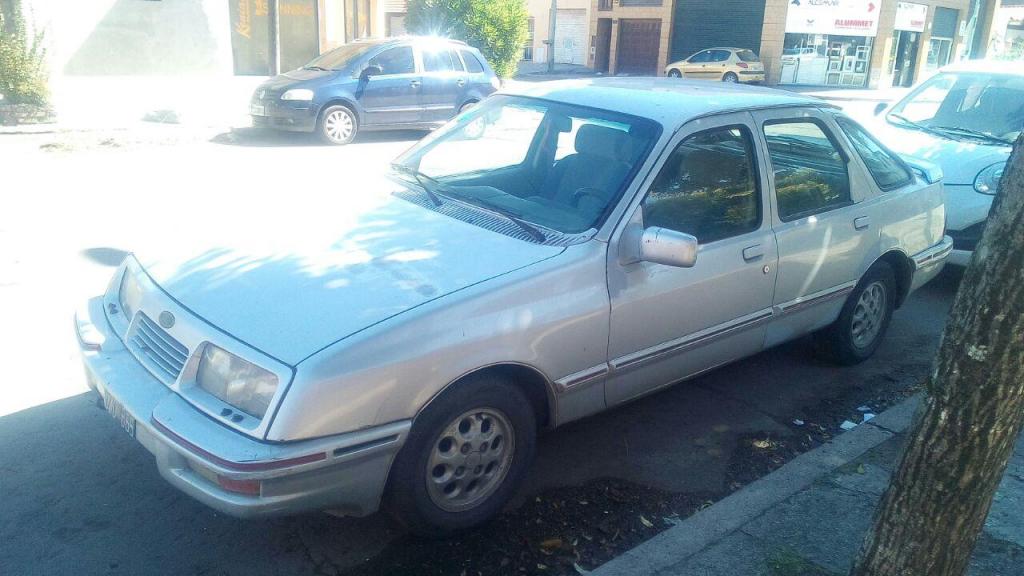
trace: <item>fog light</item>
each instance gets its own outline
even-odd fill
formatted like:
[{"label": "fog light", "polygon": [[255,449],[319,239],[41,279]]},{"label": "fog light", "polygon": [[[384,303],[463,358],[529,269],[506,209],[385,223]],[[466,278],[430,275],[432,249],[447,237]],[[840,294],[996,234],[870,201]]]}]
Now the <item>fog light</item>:
[{"label": "fog light", "polygon": [[259,496],[261,489],[261,482],[258,480],[242,480],[234,479],[219,475],[217,475],[217,483],[224,489],[232,492],[255,496]]}]

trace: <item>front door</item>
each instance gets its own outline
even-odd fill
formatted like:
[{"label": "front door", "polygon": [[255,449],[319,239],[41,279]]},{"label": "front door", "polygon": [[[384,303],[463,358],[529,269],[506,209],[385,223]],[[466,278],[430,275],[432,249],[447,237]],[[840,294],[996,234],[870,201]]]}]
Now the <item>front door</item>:
[{"label": "front door", "polygon": [[421,122],[440,123],[451,119],[457,112],[466,89],[467,75],[458,54],[446,45],[423,47],[422,58],[424,69],[421,103],[422,108],[420,118]]},{"label": "front door", "polygon": [[682,66],[682,73],[684,77],[693,78],[703,78],[711,57],[711,50],[704,50],[695,54],[685,61]]},{"label": "front door", "polygon": [[[758,153],[751,115],[740,113],[700,120],[683,128],[670,145],[670,151],[643,185],[644,194],[632,202],[629,222],[613,236],[608,259],[608,278],[611,307],[609,354],[612,370],[606,383],[606,400],[609,406],[762,349],[766,322],[770,317],[778,253],[768,217],[765,166]],[[637,233],[645,227],[661,227],[695,235],[700,245],[696,263],[691,269],[634,260]]]},{"label": "front door", "polygon": [[412,46],[398,46],[385,50],[368,60],[367,66],[380,66],[381,74],[363,77],[359,82],[355,95],[365,111],[363,122],[368,125],[379,125],[413,123],[419,120],[421,75],[417,73]]},{"label": "front door", "polygon": [[837,316],[846,296],[855,286],[865,251],[858,247],[877,233],[866,214],[858,213],[848,167],[849,155],[836,138],[831,121],[817,109],[790,109],[755,113],[770,166],[774,192],[774,224],[779,253],[778,273],[773,302],[777,314],[768,329],[766,345],[770,346],[823,327]]}]

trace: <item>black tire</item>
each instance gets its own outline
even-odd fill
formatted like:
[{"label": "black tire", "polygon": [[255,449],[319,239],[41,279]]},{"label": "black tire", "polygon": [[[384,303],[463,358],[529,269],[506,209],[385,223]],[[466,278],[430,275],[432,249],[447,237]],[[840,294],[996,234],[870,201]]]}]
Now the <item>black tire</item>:
[{"label": "black tire", "polygon": [[722,81],[728,83],[738,83],[739,80],[737,75],[732,72],[728,72],[723,76]]},{"label": "black tire", "polygon": [[[358,120],[352,110],[342,104],[326,107],[321,113],[317,123],[317,133],[324,142],[334,145],[344,145],[350,143],[355,137],[359,130]],[[352,127],[347,132],[343,128],[346,122]]]},{"label": "black tire", "polygon": [[[532,462],[536,447],[537,419],[530,402],[519,388],[504,378],[492,375],[482,375],[462,381],[436,398],[417,416],[406,442],[392,465],[385,497],[385,507],[399,523],[417,535],[437,538],[484,523],[499,512],[511,496]],[[512,440],[502,440],[505,446],[511,445],[509,463],[504,468],[495,468],[494,486],[489,494],[470,508],[457,511],[446,510],[435,502],[428,485],[432,471],[428,472],[435,450],[439,450],[448,437],[442,435],[454,421],[467,413],[478,410],[498,411],[512,427]],[[486,448],[479,451],[454,453],[457,459],[466,454],[466,459],[486,452]],[[473,483],[468,468],[463,478],[469,483]],[[451,481],[456,484],[460,481],[452,474]],[[460,492],[471,493],[460,488]]]},{"label": "black tire", "polygon": [[[842,365],[853,365],[864,361],[874,353],[883,339],[890,323],[895,306],[897,284],[895,274],[891,266],[884,262],[876,262],[864,275],[850,294],[842,309],[839,318],[831,325],[815,335],[818,352],[827,359]],[[879,310],[881,316],[875,320],[877,328],[872,336],[866,341],[855,336],[855,325],[859,323],[856,318],[861,299],[867,290],[874,290],[876,285],[881,286],[884,298]]]},{"label": "black tire", "polygon": [[681,78],[682,76],[681,72],[677,69],[670,69],[667,75],[668,77],[677,78]]}]

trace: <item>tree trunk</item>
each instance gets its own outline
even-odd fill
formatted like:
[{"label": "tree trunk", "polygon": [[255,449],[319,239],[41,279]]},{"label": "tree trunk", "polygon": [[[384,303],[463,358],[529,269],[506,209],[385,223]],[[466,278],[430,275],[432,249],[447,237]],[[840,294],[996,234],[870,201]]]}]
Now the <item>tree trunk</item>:
[{"label": "tree trunk", "polygon": [[851,576],[959,576],[964,574],[1024,419],[1024,134],[1014,148],[982,238],[960,284],[927,387],[927,397],[912,426],[907,445],[853,570]]}]

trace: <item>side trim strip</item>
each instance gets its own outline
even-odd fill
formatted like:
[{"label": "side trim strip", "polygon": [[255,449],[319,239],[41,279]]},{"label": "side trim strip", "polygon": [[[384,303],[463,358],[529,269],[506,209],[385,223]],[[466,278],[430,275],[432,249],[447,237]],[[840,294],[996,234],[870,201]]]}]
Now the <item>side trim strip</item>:
[{"label": "side trim strip", "polygon": [[857,285],[857,281],[853,281],[810,295],[804,296],[779,305],[775,306],[776,313],[780,315],[793,313],[830,300],[848,295]]},{"label": "side trim strip", "polygon": [[559,394],[565,393],[571,390],[579,389],[596,382],[602,377],[609,373],[609,368],[607,363],[605,363],[573,373],[560,379],[555,382],[556,389]]},{"label": "side trim strip", "polygon": [[617,358],[611,361],[612,369],[619,370],[632,368],[645,363],[656,360],[664,356],[677,353],[710,343],[721,338],[763,323],[772,317],[774,313],[770,307],[721,325],[716,326]]}]

